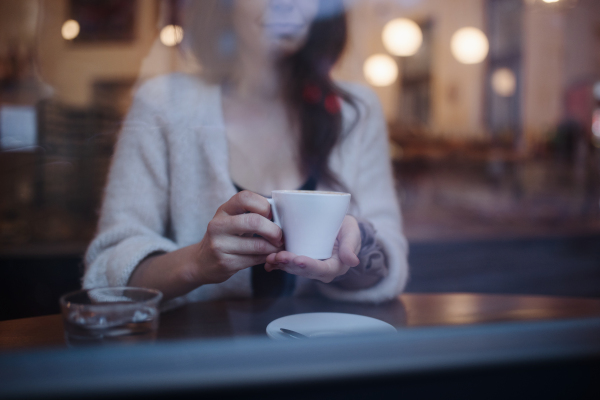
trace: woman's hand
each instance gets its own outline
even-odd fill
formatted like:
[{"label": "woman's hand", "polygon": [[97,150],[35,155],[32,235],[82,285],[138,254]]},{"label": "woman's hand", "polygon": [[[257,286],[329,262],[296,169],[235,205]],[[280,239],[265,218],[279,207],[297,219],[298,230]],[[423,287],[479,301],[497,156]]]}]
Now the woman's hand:
[{"label": "woman's hand", "polygon": [[361,248],[361,236],[358,224],[354,217],[347,215],[344,219],[336,240],[333,251],[332,257],[326,260],[317,260],[304,256],[298,256],[290,252],[285,251],[281,251],[277,253],[269,254],[266,260],[265,268],[268,272],[276,269],[280,269],[292,274],[329,283],[338,276],[345,274],[349,269],[358,265],[359,261],[357,255]]},{"label": "woman's hand", "polygon": [[[208,225],[207,231],[201,242],[167,253],[146,258],[134,270],[127,285],[154,288],[162,291],[165,300],[181,296],[204,284],[219,283],[225,281],[238,271],[265,262],[267,255],[282,250],[282,230],[270,220],[270,205],[264,197],[248,191],[244,191],[235,195],[218,209],[215,215]],[[262,237],[254,237],[255,233]]]},{"label": "woman's hand", "polygon": [[192,273],[199,284],[216,283],[223,282],[240,270],[265,262],[268,255],[279,251],[283,249],[282,230],[270,220],[271,212],[270,204],[264,197],[249,191],[242,191],[234,196],[220,207],[208,225],[206,234],[198,245],[197,260],[195,269]]}]

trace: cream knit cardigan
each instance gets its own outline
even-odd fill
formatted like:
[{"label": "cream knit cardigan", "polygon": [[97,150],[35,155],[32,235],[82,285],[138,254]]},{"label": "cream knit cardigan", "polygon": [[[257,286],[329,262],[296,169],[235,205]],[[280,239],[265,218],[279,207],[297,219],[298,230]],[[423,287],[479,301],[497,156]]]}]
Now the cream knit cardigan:
[{"label": "cream knit cardigan", "polygon": [[[224,127],[220,87],[208,84],[193,75],[171,74],[148,81],[138,90],[119,137],[108,178],[97,233],[86,252],[83,284],[85,288],[126,285],[133,270],[145,257],[155,252],[169,252],[198,242],[203,238],[208,224],[218,208],[236,193],[228,169],[228,147]],[[330,158],[330,167],[351,191],[352,201],[349,213],[366,219],[373,224],[387,257],[389,273],[382,281],[370,288],[352,291],[298,277],[294,296],[316,292],[337,300],[375,303],[391,299],[401,292],[407,280],[407,243],[401,231],[401,215],[395,194],[389,158],[386,128],[381,108],[374,94],[363,86],[343,84],[344,88],[359,99],[361,112],[358,123],[334,150]],[[223,283],[202,285],[175,302],[202,301],[221,298],[248,297],[252,295],[250,269],[244,269]],[[348,127],[355,115],[351,107],[343,104],[344,125]],[[330,189],[320,183],[318,190]]]}]

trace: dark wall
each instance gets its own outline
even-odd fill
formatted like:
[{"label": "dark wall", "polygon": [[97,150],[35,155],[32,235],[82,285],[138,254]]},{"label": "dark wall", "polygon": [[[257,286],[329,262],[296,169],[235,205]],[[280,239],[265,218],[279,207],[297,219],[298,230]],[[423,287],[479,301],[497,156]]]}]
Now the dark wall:
[{"label": "dark wall", "polygon": [[600,235],[589,235],[570,237],[518,239],[436,243],[411,243],[409,259],[411,276],[407,288],[407,292],[474,292],[589,297],[600,297]]},{"label": "dark wall", "polygon": [[21,257],[5,258],[0,258],[0,320],[12,319],[60,313],[58,298],[63,294],[80,288],[80,278],[82,274],[81,257],[75,256],[63,257],[37,258],[25,258]]}]

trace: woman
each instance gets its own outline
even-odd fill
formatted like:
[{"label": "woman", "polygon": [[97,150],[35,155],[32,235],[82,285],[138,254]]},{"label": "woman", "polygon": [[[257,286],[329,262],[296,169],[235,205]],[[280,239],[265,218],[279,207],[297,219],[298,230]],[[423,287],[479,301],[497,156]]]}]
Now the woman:
[{"label": "woman", "polygon": [[[407,278],[406,242],[401,232],[401,218],[393,189],[384,119],[375,96],[363,87],[333,83],[329,73],[342,52],[347,35],[341,0],[206,0],[192,3],[193,23],[185,29],[193,50],[203,66],[203,78],[178,73],[153,79],[140,88],[122,130],[111,167],[97,235],[87,252],[84,287],[126,285],[159,288],[168,300],[195,301],[235,296],[304,294],[317,291],[338,300],[377,302],[391,299],[401,291]],[[350,213],[344,220],[332,259],[320,261],[284,251],[281,230],[272,222],[269,204],[263,196],[275,189],[349,190],[353,198]]]}]

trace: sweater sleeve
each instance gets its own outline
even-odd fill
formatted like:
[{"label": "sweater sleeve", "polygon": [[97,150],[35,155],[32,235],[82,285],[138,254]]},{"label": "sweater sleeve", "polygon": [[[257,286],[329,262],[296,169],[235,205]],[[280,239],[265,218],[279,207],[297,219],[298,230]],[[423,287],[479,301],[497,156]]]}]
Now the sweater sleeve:
[{"label": "sweater sleeve", "polygon": [[373,92],[364,90],[359,98],[367,104],[363,116],[362,136],[358,144],[360,156],[355,160],[358,164],[358,172],[354,184],[350,187],[357,211],[356,215],[372,223],[377,233],[376,241],[383,249],[387,266],[387,275],[372,287],[356,290],[347,290],[337,285],[327,284],[318,284],[320,291],[328,297],[339,300],[376,303],[390,300],[400,294],[406,283],[408,276],[408,265],[407,261],[408,245],[402,231],[402,219],[395,191],[390,159],[388,138],[385,120],[379,101]]},{"label": "sweater sleeve", "polygon": [[113,157],[103,201],[97,233],[86,252],[83,284],[84,288],[126,285],[133,270],[147,256],[156,252],[169,252],[177,249],[176,243],[166,237],[169,214],[168,148],[161,126],[158,115],[146,100],[150,94],[144,93],[143,86],[136,96],[122,128]]}]

